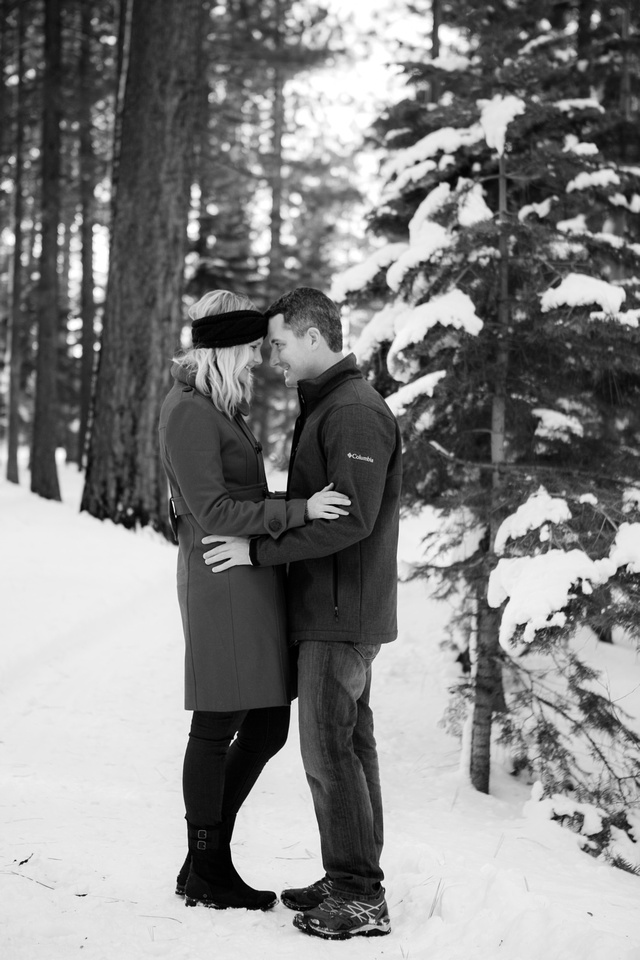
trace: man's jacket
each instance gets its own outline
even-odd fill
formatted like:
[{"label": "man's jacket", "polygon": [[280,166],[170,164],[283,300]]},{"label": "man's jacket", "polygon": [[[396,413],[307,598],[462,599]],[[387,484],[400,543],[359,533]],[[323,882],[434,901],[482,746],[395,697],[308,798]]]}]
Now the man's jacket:
[{"label": "man's jacket", "polygon": [[298,385],[300,412],[293,438],[287,493],[288,498],[307,498],[329,483],[351,499],[348,515],[332,520],[317,520],[286,532],[277,540],[264,536],[251,541],[251,559],[256,566],[288,563],[287,593],[290,639],[379,643],[391,641],[397,636],[397,552],[400,492],[402,479],[401,442],[397,421],[379,394],[366,382],[351,353],[314,380],[302,380]]}]

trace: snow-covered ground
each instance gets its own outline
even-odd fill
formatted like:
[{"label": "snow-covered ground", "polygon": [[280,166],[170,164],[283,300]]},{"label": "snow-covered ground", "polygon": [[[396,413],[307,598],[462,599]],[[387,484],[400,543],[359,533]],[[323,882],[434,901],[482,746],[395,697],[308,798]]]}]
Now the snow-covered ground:
[{"label": "snow-covered ground", "polygon": [[[376,662],[373,694],[386,808],[386,844],[383,863],[393,931],[389,937],[331,944],[302,935],[291,926],[292,913],[280,904],[268,914],[186,908],[172,890],[186,847],[179,777],[189,717],[182,709],[182,639],[174,586],[175,549],[148,532],[135,534],[76,512],[81,479],[72,467],[61,467],[64,504],[47,502],[19,487],[0,481],[0,627],[0,795],[2,830],[0,849],[0,956],[5,960],[145,960],[281,960],[335,956],[392,960],[640,960],[640,879],[584,854],[575,835],[552,822],[524,815],[530,789],[495,767],[490,797],[474,793],[459,772],[459,745],[438,726],[455,666],[439,645],[448,616],[447,607],[430,599],[422,583],[402,584],[400,590],[400,640],[384,649]],[[317,879],[322,873],[313,809],[299,759],[295,719],[287,746],[268,766],[239,818],[234,843],[236,865],[248,881],[278,890]],[[640,669],[634,650],[616,647],[601,665],[637,688]]]}]

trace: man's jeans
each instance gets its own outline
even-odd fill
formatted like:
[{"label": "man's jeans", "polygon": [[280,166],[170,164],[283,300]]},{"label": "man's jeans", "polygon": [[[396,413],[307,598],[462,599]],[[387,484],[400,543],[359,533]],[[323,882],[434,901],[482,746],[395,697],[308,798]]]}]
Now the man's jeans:
[{"label": "man's jeans", "polygon": [[383,820],[378,761],[373,729],[373,716],[369,704],[372,662],[380,648],[380,644],[352,643],[335,641],[327,642],[304,640],[299,643],[298,678],[301,753],[314,804],[320,835],[323,864],[326,873],[334,883],[336,893],[350,898],[376,896],[383,876],[379,863],[383,840]]}]

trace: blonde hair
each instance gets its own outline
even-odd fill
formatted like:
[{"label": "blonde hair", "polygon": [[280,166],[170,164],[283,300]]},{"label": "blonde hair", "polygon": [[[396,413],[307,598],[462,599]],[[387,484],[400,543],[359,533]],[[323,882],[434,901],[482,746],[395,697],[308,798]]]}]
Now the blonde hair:
[{"label": "blonde hair", "polygon": [[[180,356],[173,359],[189,373],[195,375],[195,384],[199,392],[209,397],[216,408],[232,419],[243,401],[249,403],[252,396],[253,376],[249,376],[246,383],[240,381],[239,375],[249,361],[252,351],[249,343],[225,348],[190,347]],[[236,310],[257,309],[248,297],[223,290],[215,290],[207,293],[188,309],[188,314],[191,320]]]}]

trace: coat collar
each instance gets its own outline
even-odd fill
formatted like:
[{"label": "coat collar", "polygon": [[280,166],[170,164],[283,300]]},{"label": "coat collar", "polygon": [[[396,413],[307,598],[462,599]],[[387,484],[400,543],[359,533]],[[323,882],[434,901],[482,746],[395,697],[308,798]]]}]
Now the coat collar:
[{"label": "coat collar", "polygon": [[[195,373],[188,371],[181,363],[174,362],[171,367],[171,375],[178,384],[190,386],[199,396],[205,396],[197,390],[196,383]],[[250,409],[249,404],[242,400],[237,409],[236,416],[240,414],[245,417],[249,415]],[[210,397],[204,397],[206,399],[210,401]]]},{"label": "coat collar", "polygon": [[356,363],[355,355],[351,353],[330,367],[316,378],[298,381],[298,391],[300,399],[305,402],[307,406],[313,406],[337,387],[348,380],[363,379],[362,374]]}]

